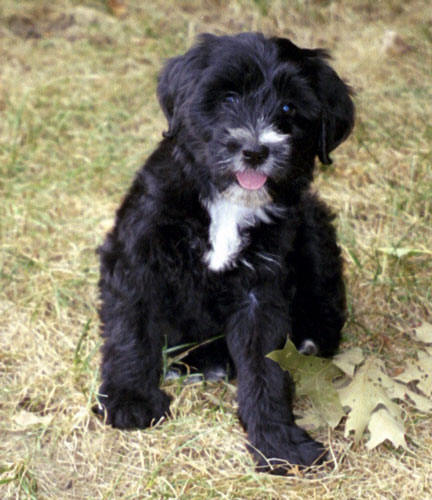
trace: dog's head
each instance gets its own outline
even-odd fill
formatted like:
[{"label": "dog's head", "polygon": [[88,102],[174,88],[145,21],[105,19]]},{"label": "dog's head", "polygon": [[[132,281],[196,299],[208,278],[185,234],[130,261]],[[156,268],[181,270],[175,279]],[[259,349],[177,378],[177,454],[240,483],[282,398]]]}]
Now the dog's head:
[{"label": "dog's head", "polygon": [[296,182],[305,185],[311,180],[314,161],[317,155],[323,164],[331,163],[329,155],[350,133],[354,120],[354,109],[349,88],[328,64],[328,54],[323,50],[301,49],[288,40],[281,38],[265,38],[262,34],[246,33],[232,36],[201,35],[197,44],[184,55],[169,60],[160,76],[158,90],[160,102],[169,124],[167,135],[175,140],[179,147],[185,149],[199,167],[204,168],[214,187],[220,192],[234,182],[248,190],[259,190],[264,184],[271,192]]}]

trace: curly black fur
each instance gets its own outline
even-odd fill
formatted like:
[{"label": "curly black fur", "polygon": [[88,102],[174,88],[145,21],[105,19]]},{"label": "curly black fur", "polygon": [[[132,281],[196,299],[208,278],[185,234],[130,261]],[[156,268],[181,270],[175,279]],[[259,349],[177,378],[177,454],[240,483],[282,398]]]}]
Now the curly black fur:
[{"label": "curly black fur", "polygon": [[237,375],[239,418],[249,438],[249,447],[262,469],[282,473],[281,461],[307,466],[321,459],[325,449],[294,423],[292,401],[294,389],[291,377],[265,355],[283,346],[288,333],[300,350],[331,356],[337,348],[345,318],[345,297],[340,254],[329,210],[310,190],[316,156],[324,163],[330,163],[329,153],[347,137],[353,127],[354,111],[349,88],[328,65],[326,51],[301,49],[288,40],[249,33],[232,36],[201,35],[197,44],[185,54],[168,61],[159,79],[158,96],[169,125],[164,139],[139,171],[117,214],[115,225],[100,248],[101,268],[100,290],[102,302],[100,313],[104,338],[100,403],[108,423],[117,428],[145,428],[169,413],[170,397],[159,388],[162,372],[162,347],[206,340],[223,333],[224,337],[193,352],[186,361],[209,377],[227,366]]}]

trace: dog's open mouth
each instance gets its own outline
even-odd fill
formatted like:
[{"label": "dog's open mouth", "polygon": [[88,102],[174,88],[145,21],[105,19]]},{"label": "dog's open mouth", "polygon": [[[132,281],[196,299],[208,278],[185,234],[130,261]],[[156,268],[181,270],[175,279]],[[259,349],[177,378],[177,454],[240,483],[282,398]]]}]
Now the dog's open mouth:
[{"label": "dog's open mouth", "polygon": [[256,171],[252,169],[248,169],[237,173],[236,176],[237,180],[241,187],[250,190],[257,190],[261,188],[265,183],[267,179],[267,175]]}]

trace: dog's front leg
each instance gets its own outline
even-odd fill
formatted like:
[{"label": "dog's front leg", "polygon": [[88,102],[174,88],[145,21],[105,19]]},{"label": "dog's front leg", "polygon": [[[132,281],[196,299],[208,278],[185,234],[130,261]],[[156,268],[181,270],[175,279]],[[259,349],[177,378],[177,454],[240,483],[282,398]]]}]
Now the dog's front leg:
[{"label": "dog's front leg", "polygon": [[153,329],[158,334],[157,327],[153,326],[151,321],[143,315],[141,311],[133,310],[134,306],[128,305],[121,314],[117,313],[109,318],[105,315],[104,331],[107,337],[102,352],[102,384],[100,388],[98,398],[101,404],[94,410],[103,417],[106,411],[107,423],[117,428],[125,429],[146,428],[169,414],[170,397],[158,387],[161,374],[162,341],[149,330]]},{"label": "dog's front leg", "polygon": [[239,418],[248,435],[249,441],[249,448],[258,463],[258,469],[278,474],[285,474],[290,463],[307,466],[320,461],[326,454],[322,445],[314,440],[303,430],[295,424],[292,409],[292,401],[294,393],[294,385],[289,374],[281,369],[278,364],[266,357],[268,353],[283,346],[289,327],[286,304],[272,292],[265,291],[260,295],[260,291],[251,291],[243,303],[243,307],[231,316],[228,326],[227,337],[228,346],[237,371]]},{"label": "dog's front leg", "polygon": [[100,309],[102,332],[105,341],[102,351],[102,382],[98,398],[101,404],[95,408],[96,413],[102,415],[106,414],[107,423],[114,427],[126,429],[147,427],[169,413],[170,397],[159,388],[162,369],[162,348],[163,338],[159,324],[154,318],[152,303],[149,292],[152,286],[142,287],[143,280],[133,279],[138,275],[128,272],[123,255],[117,255],[112,251],[110,239],[107,244],[100,249],[101,259],[101,275],[100,286],[102,303]]}]

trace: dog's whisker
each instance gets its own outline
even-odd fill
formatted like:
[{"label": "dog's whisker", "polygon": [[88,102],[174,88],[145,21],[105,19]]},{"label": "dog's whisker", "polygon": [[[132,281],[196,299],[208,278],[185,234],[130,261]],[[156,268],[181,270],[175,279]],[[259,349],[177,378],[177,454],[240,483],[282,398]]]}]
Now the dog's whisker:
[{"label": "dog's whisker", "polygon": [[219,165],[222,165],[230,163],[232,163],[232,158],[228,158],[226,159],[217,161],[218,166]]}]

